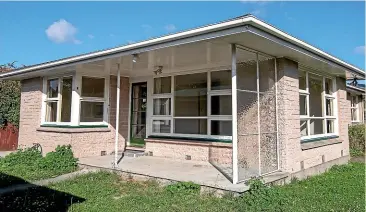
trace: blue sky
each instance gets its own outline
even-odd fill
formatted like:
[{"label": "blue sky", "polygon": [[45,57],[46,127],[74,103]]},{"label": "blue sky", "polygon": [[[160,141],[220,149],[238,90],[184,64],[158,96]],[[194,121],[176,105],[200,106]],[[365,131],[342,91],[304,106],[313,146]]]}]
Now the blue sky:
[{"label": "blue sky", "polygon": [[286,32],[358,67],[365,69],[365,2],[242,2],[236,2],[36,2],[0,2],[0,64],[18,60],[18,64],[30,65],[88,52],[112,47],[153,37],[220,21],[245,14],[250,13]]}]

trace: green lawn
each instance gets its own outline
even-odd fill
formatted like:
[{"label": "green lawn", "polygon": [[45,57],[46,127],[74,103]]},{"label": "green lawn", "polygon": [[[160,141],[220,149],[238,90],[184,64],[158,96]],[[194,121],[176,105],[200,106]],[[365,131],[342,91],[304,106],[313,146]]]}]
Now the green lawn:
[{"label": "green lawn", "polygon": [[[294,182],[288,185],[270,188],[263,188],[254,190],[244,197],[232,197],[228,195],[223,198],[217,198],[209,195],[201,196],[194,191],[168,189],[164,187],[160,187],[154,182],[144,182],[126,181],[114,174],[103,172],[84,175],[72,180],[66,181],[49,186],[47,191],[31,190],[22,193],[0,196],[0,207],[5,205],[9,208],[27,207],[34,209],[40,207],[55,210],[55,208],[64,208],[65,204],[70,205],[69,211],[221,211],[327,211],[365,211],[365,168],[363,163],[352,163],[348,165],[335,167],[327,173],[301,181]],[[30,207],[24,202],[33,202]],[[37,199],[28,199],[32,197]]]}]

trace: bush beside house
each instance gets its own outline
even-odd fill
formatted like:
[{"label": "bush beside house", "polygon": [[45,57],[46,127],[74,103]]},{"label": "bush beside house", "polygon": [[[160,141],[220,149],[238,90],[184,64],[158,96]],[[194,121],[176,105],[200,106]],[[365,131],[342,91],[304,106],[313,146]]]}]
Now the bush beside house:
[{"label": "bush beside house", "polygon": [[21,178],[25,180],[36,180],[48,178],[75,171],[77,168],[77,159],[73,155],[70,144],[69,146],[58,146],[55,151],[47,153],[45,157],[42,157],[41,151],[33,147],[25,149],[21,149],[6,156],[0,159],[0,179],[0,187],[9,186],[7,185],[2,185],[1,181],[9,184],[9,180],[5,180],[13,176]]},{"label": "bush beside house", "polygon": [[366,140],[365,133],[365,124],[359,124],[357,125],[353,125],[349,126],[349,139],[351,156],[363,156],[365,153],[365,138]]}]

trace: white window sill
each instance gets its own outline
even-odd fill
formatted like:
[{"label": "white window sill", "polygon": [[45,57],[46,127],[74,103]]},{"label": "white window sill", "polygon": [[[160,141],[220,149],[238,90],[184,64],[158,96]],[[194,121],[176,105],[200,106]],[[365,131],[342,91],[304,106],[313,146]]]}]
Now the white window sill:
[{"label": "white window sill", "polygon": [[338,138],[340,136],[338,135],[333,133],[331,134],[322,134],[318,135],[306,136],[301,137],[301,143],[305,143],[317,141],[321,140],[325,140],[334,138]]}]

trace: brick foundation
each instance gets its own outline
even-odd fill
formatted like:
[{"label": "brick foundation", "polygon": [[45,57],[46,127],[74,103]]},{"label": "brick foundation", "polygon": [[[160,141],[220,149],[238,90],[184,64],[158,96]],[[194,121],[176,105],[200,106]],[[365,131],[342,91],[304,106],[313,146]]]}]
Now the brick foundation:
[{"label": "brick foundation", "polygon": [[146,152],[152,152],[153,156],[176,159],[181,160],[185,160],[186,156],[190,156],[190,160],[201,161],[209,161],[218,163],[223,164],[232,164],[232,144],[230,143],[211,142],[195,141],[178,140],[160,139],[145,139],[146,145]]}]

